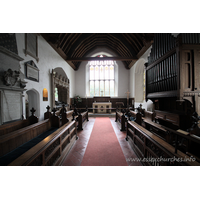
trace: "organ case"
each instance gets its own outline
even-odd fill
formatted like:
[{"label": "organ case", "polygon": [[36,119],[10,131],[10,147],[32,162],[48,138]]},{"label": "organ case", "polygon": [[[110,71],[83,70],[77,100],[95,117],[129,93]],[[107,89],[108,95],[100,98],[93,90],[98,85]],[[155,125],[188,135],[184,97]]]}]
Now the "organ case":
[{"label": "organ case", "polygon": [[154,42],[152,46],[151,52],[146,65],[146,100],[151,99],[154,103],[155,109],[173,114],[183,116],[179,119],[184,119],[184,121],[180,121],[180,128],[187,129],[192,125],[191,116],[195,110],[200,116],[200,82],[199,78],[200,74],[200,34],[196,33],[181,33],[176,37],[169,33],[157,33],[154,37]]}]

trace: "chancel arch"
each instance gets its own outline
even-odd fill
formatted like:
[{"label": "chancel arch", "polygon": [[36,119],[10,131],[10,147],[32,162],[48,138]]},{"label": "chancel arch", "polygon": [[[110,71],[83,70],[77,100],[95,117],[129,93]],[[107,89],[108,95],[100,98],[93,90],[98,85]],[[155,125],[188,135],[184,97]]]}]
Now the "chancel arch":
[{"label": "chancel arch", "polygon": [[53,69],[51,74],[52,88],[52,107],[61,107],[63,103],[64,104],[67,106],[70,104],[69,87],[70,82],[65,72],[62,68],[58,67],[58,68]]}]

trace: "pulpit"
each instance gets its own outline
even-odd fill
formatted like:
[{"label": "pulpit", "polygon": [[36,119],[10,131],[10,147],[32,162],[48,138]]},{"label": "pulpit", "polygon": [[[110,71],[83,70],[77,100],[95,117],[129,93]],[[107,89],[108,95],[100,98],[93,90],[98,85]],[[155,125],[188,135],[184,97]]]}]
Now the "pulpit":
[{"label": "pulpit", "polygon": [[93,105],[93,113],[111,113],[111,109],[108,108],[112,108],[112,103],[110,102],[94,102]]}]

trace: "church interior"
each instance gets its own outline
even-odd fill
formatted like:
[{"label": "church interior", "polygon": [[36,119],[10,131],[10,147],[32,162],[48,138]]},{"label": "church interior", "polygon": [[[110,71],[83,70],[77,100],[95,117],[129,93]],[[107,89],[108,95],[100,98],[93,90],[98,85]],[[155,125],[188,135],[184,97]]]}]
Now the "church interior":
[{"label": "church interior", "polygon": [[[177,34],[163,33],[18,33],[0,33],[0,40],[0,133],[0,160],[1,166],[87,166],[200,166],[200,81],[199,77],[200,71],[200,33],[183,33]],[[109,135],[112,131],[114,135]],[[104,151],[101,156],[100,151]]]},{"label": "church interior", "polygon": [[175,1],[162,2],[158,1],[104,1],[99,2],[89,1],[41,1],[27,2],[21,1],[5,1],[1,3],[0,60],[0,178],[1,197],[5,200],[16,199],[24,200],[73,198],[72,199],[179,199],[197,199],[199,195],[198,181],[199,177],[198,167],[200,162],[200,33],[198,29],[199,7],[196,1],[185,2]]}]

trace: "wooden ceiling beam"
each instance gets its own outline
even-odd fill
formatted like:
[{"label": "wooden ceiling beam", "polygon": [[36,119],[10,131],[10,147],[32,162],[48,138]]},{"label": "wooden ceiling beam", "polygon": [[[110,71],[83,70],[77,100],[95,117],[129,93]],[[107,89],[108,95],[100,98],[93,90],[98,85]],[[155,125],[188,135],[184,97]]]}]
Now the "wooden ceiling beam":
[{"label": "wooden ceiling beam", "polygon": [[63,52],[65,52],[67,56],[71,57],[75,57],[71,55],[75,52],[76,52],[77,49],[79,49],[79,45],[84,43],[85,40],[90,37],[94,35],[90,33],[86,33],[84,34],[83,34],[75,41],[73,45],[70,49],[67,49]]},{"label": "wooden ceiling beam", "polygon": [[[131,37],[135,38],[132,40],[134,41],[139,45],[138,49],[140,50],[142,48],[143,44],[141,36],[138,34],[131,34]],[[140,37],[140,39],[137,38]]]},{"label": "wooden ceiling beam", "polygon": [[130,60],[128,61],[137,60],[139,59],[135,57],[83,57],[81,58],[67,58],[66,60],[67,62],[70,61],[82,62],[83,61],[93,61],[97,60],[101,61],[104,60],[102,61],[107,60],[122,61],[126,61]]},{"label": "wooden ceiling beam", "polygon": [[88,37],[82,44],[80,44],[78,49],[75,54],[74,54],[70,57],[82,57],[83,55],[83,51],[84,53],[86,49],[88,50],[92,48],[93,47],[92,44],[102,42],[102,43],[107,42],[108,46],[113,46],[113,50],[115,51],[122,56],[124,56],[128,54],[128,56],[132,56],[132,55],[128,49],[127,50],[123,43],[121,43],[121,41],[116,42],[116,41],[111,35],[95,34],[96,35],[92,35],[89,39]]},{"label": "wooden ceiling beam", "polygon": [[135,40],[132,39],[134,38],[130,38],[132,37],[128,34],[124,35],[126,34],[123,34],[125,38],[129,41],[130,40],[132,46],[136,46],[135,47],[136,52],[138,52],[140,48],[139,47],[137,43],[136,44]]},{"label": "wooden ceiling beam", "polygon": [[94,42],[94,38],[93,40],[94,35],[92,35],[90,36],[83,41],[78,47],[78,49],[76,49],[76,52],[75,50],[71,57],[82,57],[82,55],[81,55],[84,50],[85,52],[87,48],[88,50],[88,45],[90,47]]},{"label": "wooden ceiling beam", "polygon": [[75,38],[76,34],[72,33],[71,33],[67,39],[66,44],[65,42],[65,46],[63,46],[63,51],[66,52],[66,49],[71,49],[69,47],[71,43],[72,43],[74,38]]},{"label": "wooden ceiling beam", "polygon": [[75,70],[79,69],[70,61],[67,61],[68,64]]},{"label": "wooden ceiling beam", "polygon": [[[96,46],[103,46],[113,48],[111,49],[114,49],[113,50],[115,53],[117,48],[115,44],[106,38],[102,41],[96,40],[91,41],[88,45],[87,43],[82,49],[81,47],[81,50],[78,56],[76,57],[84,57],[87,52],[91,49]],[[114,48],[111,47],[113,47],[113,45],[115,45]],[[119,54],[118,50],[117,53]]]},{"label": "wooden ceiling beam", "polygon": [[62,39],[61,42],[60,48],[63,49],[67,41],[67,38],[69,34],[67,32]]},{"label": "wooden ceiling beam", "polygon": [[111,33],[107,35],[113,36],[111,37],[116,41],[117,39],[119,43],[120,42],[122,46],[126,49],[127,52],[133,52],[131,54],[137,55],[136,54],[135,49],[133,48],[129,42],[127,42],[127,41],[122,34],[116,33]]},{"label": "wooden ceiling beam", "polygon": [[[117,44],[117,45],[121,50],[121,52],[118,52],[122,55],[123,54],[128,55],[129,53],[129,56],[133,55],[130,50],[125,44],[125,43],[120,40],[120,39],[115,36],[111,35],[113,34],[108,34],[108,36],[110,39],[111,40],[116,44]],[[130,47],[130,44],[129,45]]]}]

